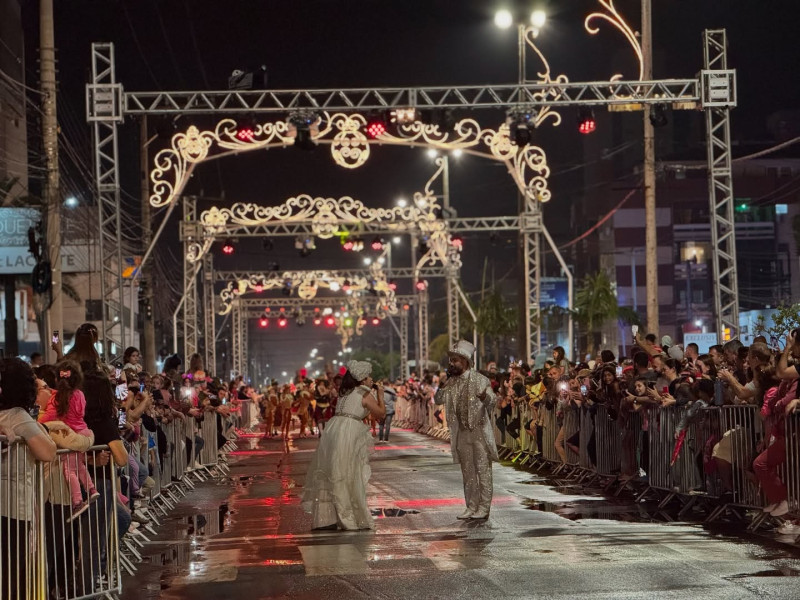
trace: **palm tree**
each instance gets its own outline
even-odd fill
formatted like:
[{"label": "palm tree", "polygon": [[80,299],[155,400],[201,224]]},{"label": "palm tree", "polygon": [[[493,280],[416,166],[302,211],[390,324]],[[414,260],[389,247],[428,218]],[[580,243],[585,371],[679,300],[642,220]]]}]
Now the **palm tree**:
[{"label": "palm tree", "polygon": [[632,324],[639,324],[638,315],[629,308],[619,306],[614,286],[605,270],[601,270],[592,275],[587,275],[583,280],[575,296],[574,309],[574,315],[586,338],[587,346],[593,347],[599,343],[602,326],[611,319],[619,319]]}]

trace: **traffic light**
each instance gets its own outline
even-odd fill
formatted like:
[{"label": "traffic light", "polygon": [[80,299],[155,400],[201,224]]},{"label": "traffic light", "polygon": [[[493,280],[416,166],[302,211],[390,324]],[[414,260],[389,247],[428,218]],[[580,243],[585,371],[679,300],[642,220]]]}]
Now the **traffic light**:
[{"label": "traffic light", "polygon": [[593,110],[590,108],[581,108],[578,113],[578,129],[580,133],[585,134],[593,133],[596,129],[596,122]]}]

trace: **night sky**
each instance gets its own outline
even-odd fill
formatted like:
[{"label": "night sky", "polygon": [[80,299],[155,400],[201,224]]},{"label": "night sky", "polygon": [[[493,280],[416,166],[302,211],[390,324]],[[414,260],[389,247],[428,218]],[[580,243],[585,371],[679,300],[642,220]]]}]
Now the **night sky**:
[{"label": "night sky", "polygon": [[[516,32],[497,30],[492,19],[497,8],[512,8],[525,15],[535,8],[547,10],[548,22],[538,41],[555,74],[566,73],[571,81],[605,80],[618,71],[628,79],[636,78],[635,64],[623,36],[605,24],[597,37],[583,31],[583,17],[601,4],[588,0],[494,2],[490,0],[329,0],[260,1],[162,0],[56,0],[56,37],[60,86],[59,117],[70,121],[66,132],[79,152],[91,163],[89,127],[85,125],[84,86],[89,77],[90,44],[95,41],[115,42],[119,79],[127,90],[224,89],[231,70],[267,65],[271,89],[505,83],[516,81]],[[728,0],[654,0],[655,78],[692,77],[702,68],[701,32],[705,28],[727,28],[730,66],[738,70],[739,102],[732,121],[735,138],[742,142],[770,142],[766,121],[772,112],[800,107],[800,81],[795,72],[798,63],[796,2]],[[386,206],[422,187],[433,170],[423,151],[400,148],[377,148],[366,166],[353,172],[336,167],[324,147],[313,153],[277,149],[223,160],[201,167],[186,192],[235,200],[278,203],[293,194],[358,197],[370,206]],[[538,142],[549,152],[554,196],[545,213],[548,226],[561,244],[575,235],[565,226],[578,183],[585,150],[569,114],[560,128],[540,132]],[[451,196],[460,216],[514,213],[517,191],[501,165],[464,157],[451,166]],[[282,268],[358,266],[356,258],[346,256],[331,244],[318,243],[319,252],[301,261],[288,238],[268,255],[257,241],[243,246],[235,259],[218,260],[218,268],[263,268],[268,261],[279,261]],[[472,236],[466,242],[464,280],[468,290],[478,289],[484,255],[498,279],[512,272],[517,262],[514,235],[489,242],[488,236]],[[122,130],[123,187],[134,198],[138,197],[138,123],[130,119]],[[37,1],[22,0],[26,26],[28,84],[36,85]],[[616,6],[638,30],[639,1],[619,0]],[[292,339],[303,339],[303,355],[318,336],[309,326],[292,332]],[[477,117],[494,126],[502,115],[485,111]],[[394,264],[408,264],[400,252]],[[701,127],[702,115],[698,113],[693,127]],[[433,287],[432,297],[441,296],[441,290]]]}]

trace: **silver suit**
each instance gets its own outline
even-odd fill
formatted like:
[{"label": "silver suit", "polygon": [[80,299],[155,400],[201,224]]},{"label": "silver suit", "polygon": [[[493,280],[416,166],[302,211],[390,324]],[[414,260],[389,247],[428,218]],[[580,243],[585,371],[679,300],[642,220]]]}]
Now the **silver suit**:
[{"label": "silver suit", "polygon": [[493,490],[492,485],[492,461],[499,460],[493,432],[491,417],[494,411],[496,399],[489,380],[484,376],[471,369],[458,376],[452,377],[453,381],[437,391],[433,401],[437,404],[445,404],[446,417],[451,433],[451,449],[454,462],[461,465],[465,497],[467,509],[473,512],[482,512],[488,514],[491,504]]}]

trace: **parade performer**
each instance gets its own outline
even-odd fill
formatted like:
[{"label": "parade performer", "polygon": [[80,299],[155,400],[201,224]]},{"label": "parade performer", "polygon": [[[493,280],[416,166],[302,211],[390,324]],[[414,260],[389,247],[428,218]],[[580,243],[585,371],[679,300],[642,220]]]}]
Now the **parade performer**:
[{"label": "parade performer", "polygon": [[461,465],[466,505],[466,510],[457,518],[462,519],[486,519],[489,515],[492,497],[492,460],[499,461],[492,426],[492,418],[496,399],[489,380],[470,367],[475,347],[465,340],[459,340],[448,353],[449,363],[447,382],[435,393],[434,402],[438,405],[445,404],[445,413],[451,433],[451,449],[454,462]]},{"label": "parade performer", "polygon": [[333,529],[354,530],[375,528],[367,502],[367,484],[370,476],[369,455],[374,445],[368,426],[362,422],[370,414],[381,420],[385,415],[382,386],[373,384],[371,376],[372,364],[364,361],[350,361],[339,389],[340,394],[335,415],[328,423],[310,465],[303,492],[303,508],[313,516],[313,529]]}]

